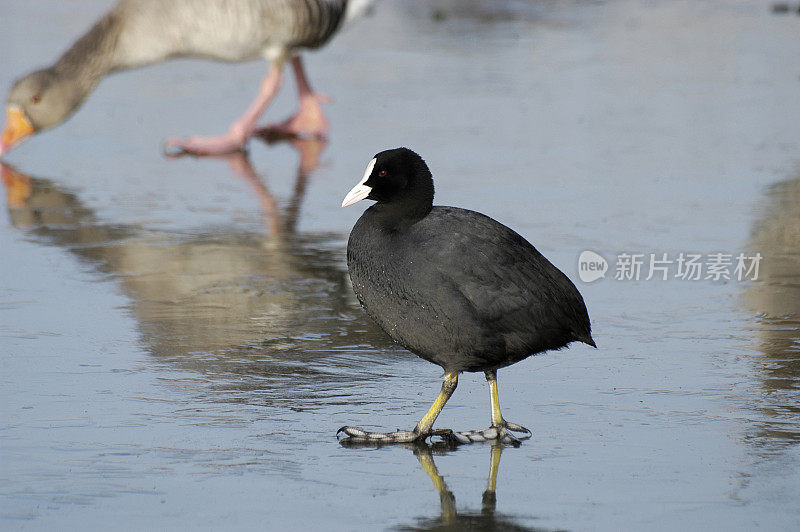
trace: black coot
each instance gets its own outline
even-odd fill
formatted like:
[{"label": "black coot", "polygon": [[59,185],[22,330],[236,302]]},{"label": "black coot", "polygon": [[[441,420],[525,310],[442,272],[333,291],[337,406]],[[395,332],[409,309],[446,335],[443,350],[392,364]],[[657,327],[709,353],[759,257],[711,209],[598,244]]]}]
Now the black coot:
[{"label": "black coot", "polygon": [[502,419],[497,394],[496,370],[544,351],[563,348],[575,340],[595,347],[585,303],[573,283],[520,235],[489,217],[470,210],[433,205],[434,187],[431,173],[421,157],[405,147],[381,152],[371,160],[361,181],[344,197],[343,208],[366,198],[377,201],[363,213],[350,234],[347,251],[348,268],[355,293],[365,310],[392,338],[417,355],[444,368],[445,374],[442,389],[432,407],[411,432],[375,433],[345,426],[339,430],[355,442],[410,442],[448,431],[432,431],[433,423],[456,387],[460,371],[484,371],[490,387],[492,423],[489,429],[451,434],[460,442],[494,439],[515,444],[519,441],[511,432],[519,432],[521,438],[530,437],[530,430]]}]

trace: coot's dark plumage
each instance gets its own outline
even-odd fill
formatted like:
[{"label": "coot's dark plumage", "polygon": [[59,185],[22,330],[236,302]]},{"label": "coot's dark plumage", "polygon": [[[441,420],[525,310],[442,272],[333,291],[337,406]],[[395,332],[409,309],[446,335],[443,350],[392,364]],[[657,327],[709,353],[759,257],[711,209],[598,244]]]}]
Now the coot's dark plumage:
[{"label": "coot's dark plumage", "polygon": [[378,201],[365,211],[354,227],[348,241],[347,260],[354,291],[367,313],[395,340],[419,356],[444,368],[446,378],[439,398],[412,432],[372,433],[348,426],[340,429],[353,440],[398,442],[423,439],[432,433],[432,424],[454,389],[461,371],[484,371],[490,384],[492,404],[492,428],[455,435],[461,441],[496,438],[508,442],[517,442],[508,430],[518,431],[528,438],[530,431],[502,420],[497,397],[496,370],[541,352],[564,347],[575,340],[594,346],[589,319],[582,297],[572,282],[519,234],[481,213],[453,207],[432,206],[434,191],[431,173],[422,158],[411,150],[400,148],[379,153],[369,164],[361,182],[352,189],[343,202],[344,207],[365,198]]}]

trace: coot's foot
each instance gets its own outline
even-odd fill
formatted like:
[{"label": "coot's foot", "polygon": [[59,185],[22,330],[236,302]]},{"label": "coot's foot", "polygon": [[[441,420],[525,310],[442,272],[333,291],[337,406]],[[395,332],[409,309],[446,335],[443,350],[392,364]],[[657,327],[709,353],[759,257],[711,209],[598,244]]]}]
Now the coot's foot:
[{"label": "coot's foot", "polygon": [[340,442],[350,444],[354,443],[359,444],[385,444],[402,443],[423,442],[429,437],[434,436],[438,436],[446,441],[452,439],[455,433],[449,429],[437,429],[424,432],[416,430],[410,431],[400,431],[384,433],[382,432],[369,432],[359,428],[350,426],[344,426],[337,431],[336,435],[343,434],[347,435]]},{"label": "coot's foot", "polygon": [[[516,446],[520,445],[522,440],[529,439],[532,435],[530,430],[520,425],[505,421],[483,430],[477,430],[452,433],[452,438],[462,444],[490,441],[496,441],[500,443]],[[512,434],[512,432],[519,433],[519,436]]]},{"label": "coot's foot", "polygon": [[346,435],[348,441],[363,443],[409,443],[420,439],[424,439],[427,436],[413,431],[400,431],[384,433],[380,432],[369,432],[356,427],[347,426],[343,426],[336,433],[337,437],[342,433]]}]

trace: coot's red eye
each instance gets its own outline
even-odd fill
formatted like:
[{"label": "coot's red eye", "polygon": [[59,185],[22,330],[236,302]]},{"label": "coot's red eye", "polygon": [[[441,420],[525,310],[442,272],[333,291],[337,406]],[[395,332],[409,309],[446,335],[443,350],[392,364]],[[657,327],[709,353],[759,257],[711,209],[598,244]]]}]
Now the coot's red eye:
[{"label": "coot's red eye", "polygon": [[386,170],[380,170],[378,174],[379,177],[383,177],[386,176],[387,173]]},{"label": "coot's red eye", "polygon": [[35,95],[31,97],[31,102],[34,104],[38,104],[41,99],[41,95],[39,94],[35,94]]}]

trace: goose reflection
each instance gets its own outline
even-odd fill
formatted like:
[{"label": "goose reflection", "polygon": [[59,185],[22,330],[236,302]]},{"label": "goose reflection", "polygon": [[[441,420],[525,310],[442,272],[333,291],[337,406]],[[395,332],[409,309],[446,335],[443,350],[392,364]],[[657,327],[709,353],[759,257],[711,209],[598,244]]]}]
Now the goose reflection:
[{"label": "goose reflection", "polygon": [[[364,360],[369,358],[371,367],[382,364],[373,347],[386,354],[398,351],[387,337],[364,316],[351,292],[344,260],[344,235],[324,233],[297,234],[295,230],[308,177],[317,165],[324,143],[314,140],[292,140],[300,158],[292,197],[283,209],[242,152],[225,157],[234,175],[245,180],[260,197],[265,220],[265,232],[250,232],[236,228],[214,230],[213,234],[176,234],[155,231],[136,226],[101,222],[79,197],[47,179],[32,178],[1,162],[11,224],[45,244],[62,248],[118,281],[130,301],[128,310],[136,319],[144,347],[157,359],[213,379],[219,401],[232,400],[217,392],[227,389],[234,393],[250,390],[281,389],[273,395],[275,401],[300,396],[324,402],[326,391],[357,385],[365,377]],[[259,401],[270,400],[260,393]]]},{"label": "goose reflection", "polygon": [[758,361],[762,382],[762,409],[765,415],[761,423],[757,441],[768,445],[800,443],[800,427],[797,422],[800,411],[800,177],[769,186],[762,208],[762,215],[755,224],[750,239],[752,253],[761,252],[762,258],[758,281],[750,284],[744,294],[746,305],[759,315],[756,326],[758,348],[765,358]]},{"label": "goose reflection", "polygon": [[[246,182],[260,200],[268,235],[274,237],[295,233],[301,204],[306,191],[309,175],[320,165],[320,157],[327,143],[325,139],[307,139],[294,136],[288,136],[275,133],[270,130],[257,131],[256,137],[270,145],[288,142],[298,154],[299,160],[293,193],[286,207],[283,215],[279,212],[278,201],[255,170],[245,152],[239,151],[221,155],[206,156],[226,161],[233,174]],[[177,159],[192,156],[184,151],[172,154],[168,154],[168,158]]]},{"label": "goose reflection", "polygon": [[483,493],[480,510],[457,510],[456,500],[434,462],[434,454],[448,452],[453,448],[444,442],[431,445],[421,442],[410,446],[423,469],[431,479],[439,495],[441,507],[441,516],[434,518],[418,518],[416,525],[400,526],[398,530],[417,531],[442,530],[482,530],[525,531],[542,530],[521,525],[514,517],[496,512],[496,488],[500,461],[504,446],[496,442],[490,446],[490,463],[486,489]]}]

